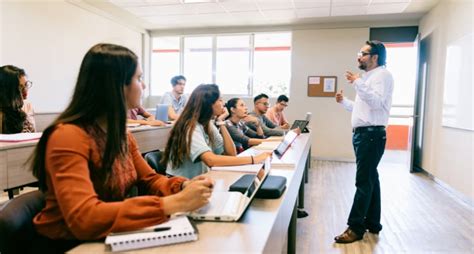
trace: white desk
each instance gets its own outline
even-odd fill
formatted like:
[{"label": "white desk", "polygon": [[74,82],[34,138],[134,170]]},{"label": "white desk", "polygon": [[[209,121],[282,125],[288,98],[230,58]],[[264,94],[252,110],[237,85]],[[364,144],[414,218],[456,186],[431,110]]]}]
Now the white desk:
[{"label": "white desk", "polygon": [[[7,190],[19,187],[36,182],[37,180],[32,174],[29,169],[29,165],[25,164],[35,148],[38,141],[33,141],[17,142],[13,143],[5,142],[0,142],[0,190]],[[130,129],[137,141],[139,148],[142,153],[165,148],[171,126],[157,127],[141,126]],[[12,194],[10,191],[9,193],[10,197]]]},{"label": "white desk", "polygon": [[[307,159],[310,146],[310,134],[301,134],[287,152],[289,157],[295,158],[295,167],[284,169],[272,169],[270,175],[279,175],[287,177],[287,189],[280,199],[254,199],[245,214],[239,222],[198,222],[199,240],[194,242],[136,250],[132,253],[273,253],[281,253],[288,233],[288,253],[295,253],[296,229],[296,203],[300,187],[303,183],[303,176],[307,163]],[[102,242],[93,242],[80,245],[70,251],[74,253],[99,253],[110,252],[109,248]],[[223,188],[226,189],[244,173],[233,172],[211,171],[208,175],[216,180],[221,179],[225,182]]]}]

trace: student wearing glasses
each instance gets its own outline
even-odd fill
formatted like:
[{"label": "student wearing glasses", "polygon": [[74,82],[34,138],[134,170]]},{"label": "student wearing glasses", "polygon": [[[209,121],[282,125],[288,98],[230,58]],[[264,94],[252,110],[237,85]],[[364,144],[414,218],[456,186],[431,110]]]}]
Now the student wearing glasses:
[{"label": "student wearing glasses", "polygon": [[386,136],[385,127],[388,123],[389,115],[391,107],[394,82],[392,75],[385,67],[386,63],[386,48],[380,41],[367,41],[358,54],[357,60],[359,69],[364,70],[363,74],[347,71],[345,76],[356,92],[356,96],[354,102],[343,96],[342,90],[336,94],[336,101],[341,104],[344,108],[352,113],[353,143],[356,159],[357,170],[356,175],[356,191],[350,213],[347,221],[348,227],[343,233],[335,237],[336,243],[349,243],[363,239],[365,232],[377,234],[382,230],[381,219],[381,194],[377,167],[385,150]]},{"label": "student wearing glasses", "polygon": [[[254,111],[250,112],[249,115],[256,117],[259,121],[265,136],[269,137],[272,136],[284,136],[285,131],[275,124],[265,115],[270,105],[269,102],[269,98],[266,94],[261,94],[257,95],[254,99]],[[252,122],[246,122],[246,125],[256,132],[258,126]]]},{"label": "student wearing glasses", "polygon": [[35,130],[33,115],[32,111],[32,107],[26,108],[32,116],[30,118],[24,110],[25,103],[23,94],[27,92],[27,87],[31,87],[32,83],[28,79],[24,70],[12,65],[7,65],[0,67],[0,133],[5,134],[11,134],[25,132],[34,132]]},{"label": "student wearing glasses", "polygon": [[34,119],[35,112],[34,114],[34,109],[30,101],[26,100],[28,99],[28,94],[29,90],[33,85],[33,83],[27,79],[26,75],[20,79],[20,88],[22,95],[24,104],[23,105],[22,110],[27,114],[27,118],[28,120],[31,124],[33,128],[33,133],[36,129],[35,118]]},{"label": "student wearing glasses", "polygon": [[280,95],[277,99],[277,103],[266,112],[266,116],[277,126],[278,126],[283,129],[289,129],[290,127],[288,122],[283,112],[284,110],[288,105],[289,99],[288,97],[284,95]]},{"label": "student wearing glasses", "polygon": [[161,162],[167,165],[167,174],[189,177],[193,177],[208,172],[209,167],[218,166],[228,166],[261,163],[271,154],[263,153],[256,156],[248,156],[236,157],[237,152],[228,129],[224,121],[229,114],[225,108],[217,85],[213,84],[201,84],[192,92],[186,105],[181,115],[175,123],[170,133],[164,154]]},{"label": "student wearing glasses", "polygon": [[[52,249],[44,253],[53,253],[64,252],[81,241],[102,239],[112,232],[132,231],[162,223],[168,220],[170,215],[179,212],[193,211],[205,205],[212,192],[212,180],[203,176],[190,180],[180,177],[168,178],[155,172],[142,157],[134,137],[126,129],[126,109],[139,107],[142,87],[141,80],[142,72],[137,56],[127,48],[111,44],[97,44],[88,51],[81,64],[72,100],[64,112],[44,131],[33,155],[32,171],[45,195],[45,208],[34,217],[33,222],[36,230],[42,238],[37,242],[41,247]],[[127,198],[130,190],[137,185],[141,185],[148,195]]]}]

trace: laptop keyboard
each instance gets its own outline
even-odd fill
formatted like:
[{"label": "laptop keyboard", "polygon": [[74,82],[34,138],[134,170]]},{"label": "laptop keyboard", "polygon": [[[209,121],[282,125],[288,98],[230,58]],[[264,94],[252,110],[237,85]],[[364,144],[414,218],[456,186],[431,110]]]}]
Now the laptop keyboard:
[{"label": "laptop keyboard", "polygon": [[[219,195],[214,192],[211,197],[210,202],[205,206],[198,210],[197,213],[202,214],[237,214],[242,196],[240,195]],[[224,193],[227,194],[229,193]]]}]

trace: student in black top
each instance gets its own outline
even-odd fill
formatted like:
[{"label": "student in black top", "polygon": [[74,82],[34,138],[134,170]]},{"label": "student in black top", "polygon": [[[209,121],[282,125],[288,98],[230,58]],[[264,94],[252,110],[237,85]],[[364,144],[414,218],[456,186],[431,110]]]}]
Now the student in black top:
[{"label": "student in black top", "polygon": [[[246,106],[244,101],[239,98],[231,98],[226,104],[227,109],[229,113],[228,119],[226,120],[227,128],[236,146],[238,153],[254,145],[257,145],[263,142],[265,138],[260,122],[257,118],[248,115],[248,110]],[[256,132],[245,125],[244,119],[248,122],[253,122],[256,126]]]}]

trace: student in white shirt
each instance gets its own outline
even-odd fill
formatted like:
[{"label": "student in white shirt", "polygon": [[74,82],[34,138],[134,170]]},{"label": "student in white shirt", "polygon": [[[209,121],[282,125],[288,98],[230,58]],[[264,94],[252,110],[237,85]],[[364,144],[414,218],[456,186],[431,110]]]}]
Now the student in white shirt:
[{"label": "student in white shirt", "polygon": [[[181,115],[175,123],[170,133],[164,154],[163,155],[162,163],[167,165],[167,173],[171,175],[178,176],[193,177],[207,172],[210,166],[226,166],[250,164],[263,162],[271,153],[265,153],[255,156],[248,156],[236,157],[236,151],[235,146],[225,124],[224,119],[228,116],[228,112],[224,109],[218,86],[214,84],[200,84],[192,93]],[[212,118],[216,117],[215,124]]]},{"label": "student in white shirt", "polygon": [[386,137],[385,127],[388,123],[389,116],[392,100],[393,85],[394,81],[391,73],[385,68],[386,52],[385,46],[380,41],[367,41],[358,54],[359,69],[366,71],[361,75],[350,72],[346,72],[346,78],[356,91],[355,102],[343,97],[342,90],[336,94],[336,101],[343,105],[345,109],[352,112],[353,142],[357,165],[356,182],[356,191],[351,211],[347,223],[349,227],[340,235],[335,237],[336,243],[350,243],[362,239],[367,229],[370,233],[378,234],[382,229],[380,222],[381,214],[381,196],[377,168],[385,149]]},{"label": "student in white shirt", "polygon": [[186,79],[183,75],[179,75],[171,78],[172,92],[166,92],[161,99],[160,104],[165,104],[170,105],[168,112],[168,118],[171,120],[176,120],[182,112],[185,106],[188,99],[184,93],[184,89],[186,84]]}]

